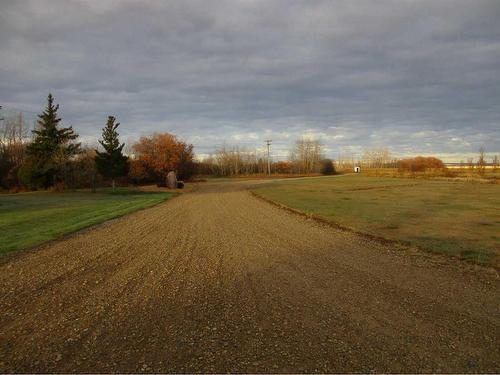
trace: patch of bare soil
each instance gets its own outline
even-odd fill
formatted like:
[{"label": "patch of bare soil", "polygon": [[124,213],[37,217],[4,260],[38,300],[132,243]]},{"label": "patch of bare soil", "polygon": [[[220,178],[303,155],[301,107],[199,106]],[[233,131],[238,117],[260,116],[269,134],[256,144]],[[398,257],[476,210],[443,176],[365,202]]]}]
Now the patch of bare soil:
[{"label": "patch of bare soil", "polygon": [[500,346],[499,281],[496,271],[398,248],[316,223],[252,197],[244,188],[244,183],[202,183],[196,190],[167,202],[74,236],[19,255],[0,265],[0,372],[388,372],[500,372]]}]

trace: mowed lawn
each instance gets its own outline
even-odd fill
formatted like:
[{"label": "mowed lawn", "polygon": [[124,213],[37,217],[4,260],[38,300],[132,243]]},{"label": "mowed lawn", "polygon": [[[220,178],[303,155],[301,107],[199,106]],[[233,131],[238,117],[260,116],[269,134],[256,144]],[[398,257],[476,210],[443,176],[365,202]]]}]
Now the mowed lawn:
[{"label": "mowed lawn", "polygon": [[172,197],[175,193],[163,192],[148,192],[129,189],[119,189],[114,193],[108,190],[95,193],[87,192],[65,192],[61,193],[49,192],[37,192],[17,194],[6,194],[0,195],[0,256],[11,251],[27,248],[98,223],[144,208],[149,207]]},{"label": "mowed lawn", "polygon": [[313,214],[354,230],[371,234],[417,246],[435,252],[449,254],[481,263],[498,264],[500,249],[500,185],[479,183],[415,179],[369,177],[361,175],[347,175],[275,182],[253,189],[255,193],[263,197],[301,211]]}]

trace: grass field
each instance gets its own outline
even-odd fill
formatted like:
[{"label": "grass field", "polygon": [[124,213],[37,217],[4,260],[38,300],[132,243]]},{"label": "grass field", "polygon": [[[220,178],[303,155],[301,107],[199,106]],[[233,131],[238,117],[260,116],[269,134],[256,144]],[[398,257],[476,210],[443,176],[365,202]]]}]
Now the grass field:
[{"label": "grass field", "polygon": [[301,211],[312,214],[358,231],[391,239],[440,253],[452,255],[482,263],[497,264],[500,251],[500,185],[492,184],[375,177],[367,177],[360,175],[347,175],[322,178],[316,178],[288,181],[280,181],[267,184],[253,190],[258,195]]},{"label": "grass field", "polygon": [[11,251],[27,248],[98,223],[144,208],[149,207],[172,197],[174,193],[164,192],[147,192],[129,189],[118,189],[115,193],[106,190],[97,193],[83,192],[65,192],[61,193],[49,192],[40,192],[0,195],[0,256]]}]

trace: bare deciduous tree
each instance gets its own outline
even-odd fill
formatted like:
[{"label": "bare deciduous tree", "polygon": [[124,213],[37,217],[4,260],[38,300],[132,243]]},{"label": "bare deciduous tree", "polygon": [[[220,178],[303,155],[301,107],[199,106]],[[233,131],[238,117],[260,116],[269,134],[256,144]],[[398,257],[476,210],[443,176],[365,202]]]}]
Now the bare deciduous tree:
[{"label": "bare deciduous tree", "polygon": [[391,154],[388,148],[384,147],[385,148],[378,148],[367,150],[363,152],[362,162],[363,166],[370,168],[382,168],[386,166],[391,163],[392,159]]},{"label": "bare deciduous tree", "polygon": [[485,157],[485,150],[484,146],[481,146],[479,150],[479,154],[477,166],[478,166],[478,171],[480,175],[484,175],[485,171],[486,164]]},{"label": "bare deciduous tree", "polygon": [[248,150],[237,145],[233,146],[224,145],[215,151],[215,153],[206,158],[203,163],[208,170],[206,171],[212,174],[223,176],[245,175],[265,172],[266,164],[266,160],[264,155],[259,153],[255,150]]},{"label": "bare deciduous tree", "polygon": [[290,160],[294,168],[297,173],[308,173],[319,172],[320,166],[320,162],[322,158],[322,147],[321,143],[317,140],[304,137],[296,141],[295,146],[290,155]]},{"label": "bare deciduous tree", "polygon": [[474,169],[474,164],[473,159],[474,158],[470,157],[468,158],[467,159],[467,164],[470,170],[471,168],[471,170]]}]

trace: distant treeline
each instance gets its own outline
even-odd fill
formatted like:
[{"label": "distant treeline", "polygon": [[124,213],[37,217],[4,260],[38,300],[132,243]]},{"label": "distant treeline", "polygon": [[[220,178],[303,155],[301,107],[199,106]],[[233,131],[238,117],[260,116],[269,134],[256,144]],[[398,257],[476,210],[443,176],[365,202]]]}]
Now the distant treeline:
[{"label": "distant treeline", "polygon": [[[224,146],[216,151],[197,165],[199,174],[221,176],[232,176],[258,174],[262,175],[268,173],[268,159],[266,153],[260,153],[255,150],[250,150],[236,146]],[[332,160],[324,157],[321,142],[312,139],[302,138],[297,140],[291,152],[288,160],[284,161],[273,162],[269,160],[269,167],[271,174],[296,174],[300,175],[317,174],[335,174],[335,167]]]},{"label": "distant treeline", "polygon": [[[347,158],[329,159],[324,156],[323,147],[319,141],[305,138],[298,139],[289,153],[288,160],[275,162],[270,162],[271,173],[282,175],[286,174],[295,175],[331,174],[339,172],[353,171],[354,167],[360,167],[364,170],[369,169],[393,169],[403,173],[419,173],[431,170],[435,173],[447,173],[446,168],[442,160],[434,157],[425,157],[421,156],[401,159],[392,155],[388,148],[377,148],[364,151],[361,159]],[[250,175],[255,174],[263,175],[267,173],[267,155],[263,152],[242,148],[236,145],[232,146],[225,145],[210,155],[198,164],[197,172],[205,175],[228,176]],[[466,165],[480,174],[484,172],[486,164],[484,148],[480,148],[477,161],[470,159]],[[496,169],[499,165],[498,156],[494,156],[489,165]]]}]

